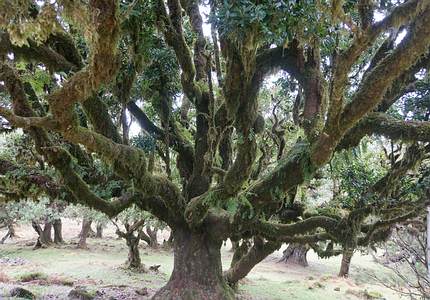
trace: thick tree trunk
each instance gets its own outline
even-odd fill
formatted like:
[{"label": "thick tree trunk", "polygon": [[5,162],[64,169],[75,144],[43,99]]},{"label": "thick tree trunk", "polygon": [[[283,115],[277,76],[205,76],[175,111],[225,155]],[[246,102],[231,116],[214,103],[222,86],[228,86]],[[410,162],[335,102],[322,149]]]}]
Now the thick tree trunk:
[{"label": "thick tree trunk", "polygon": [[60,218],[54,220],[52,226],[53,224],[54,232],[54,243],[59,244],[63,244],[64,242],[62,235],[62,222]]},{"label": "thick tree trunk", "polygon": [[42,239],[45,244],[49,244],[53,243],[52,236],[52,222],[45,221],[43,230],[42,235],[43,235]]},{"label": "thick tree trunk", "polygon": [[349,276],[349,272],[351,260],[353,255],[353,250],[344,250],[343,252],[340,270],[338,276],[341,277],[347,277]]},{"label": "thick tree trunk", "polygon": [[77,248],[83,249],[87,249],[87,245],[86,240],[88,236],[89,230],[90,232],[92,220],[87,218],[84,218],[82,224],[81,232],[80,232],[79,236],[79,240]]},{"label": "thick tree trunk", "polygon": [[308,252],[310,248],[309,246],[305,244],[305,245],[293,243],[292,243],[288,245],[287,249],[283,251],[283,256],[280,261],[285,261],[286,263],[290,263],[299,265],[304,267],[308,266],[307,257],[307,252]]},{"label": "thick tree trunk", "polygon": [[96,227],[96,238],[102,238],[103,236],[103,225],[100,223],[98,223]]},{"label": "thick tree trunk", "polygon": [[234,299],[234,295],[233,290],[229,287],[224,279],[222,273],[221,256],[220,249],[223,241],[216,241],[210,240],[206,234],[192,233],[187,229],[177,228],[173,231],[174,237],[174,269],[168,283],[154,295],[153,299],[160,300],[181,299],[185,300],[192,299],[206,299],[217,300]]}]

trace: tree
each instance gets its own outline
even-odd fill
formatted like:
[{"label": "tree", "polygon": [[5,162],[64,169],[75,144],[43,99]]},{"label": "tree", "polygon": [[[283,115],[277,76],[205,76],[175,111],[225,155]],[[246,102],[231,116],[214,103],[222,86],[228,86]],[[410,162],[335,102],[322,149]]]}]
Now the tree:
[{"label": "tree", "polygon": [[[210,1],[211,42],[205,35],[199,1],[192,0],[144,1],[91,0],[87,2],[59,1],[48,3],[11,1],[0,5],[1,52],[0,77],[4,103],[0,110],[8,129],[20,127],[32,138],[37,152],[61,177],[62,183],[74,200],[101,211],[112,217],[133,204],[152,214],[172,227],[175,259],[173,272],[167,285],[157,292],[153,299],[233,299],[235,294],[231,288],[259,262],[284,242],[316,243],[322,240],[334,240],[348,249],[354,248],[358,242],[394,222],[414,216],[423,204],[409,203],[398,220],[382,219],[357,226],[357,222],[373,208],[366,206],[345,216],[333,215],[322,212],[308,216],[291,203],[291,194],[316,176],[338,151],[356,146],[365,135],[379,134],[390,138],[426,143],[430,141],[429,121],[410,120],[388,114],[388,109],[414,86],[418,72],[428,73],[430,36],[430,1],[410,0],[398,5],[397,1],[250,1],[230,2]],[[284,70],[297,84],[293,117],[303,133],[288,147],[284,146],[275,164],[252,176],[261,135],[265,128],[264,114],[259,113],[259,93],[267,78],[279,70]],[[85,177],[76,169],[85,161],[78,158],[78,153],[98,157],[121,183],[121,195],[105,197],[98,195],[89,176]],[[252,244],[237,255],[231,269],[222,274],[220,247],[227,237],[236,240],[252,240]],[[27,78],[19,73],[18,63],[22,61],[37,62],[36,70],[44,69],[59,78],[53,86],[37,90],[34,67]],[[129,142],[129,112],[142,128],[145,143],[137,147]],[[382,21],[373,21],[376,8],[385,13]],[[162,162],[162,168],[154,168],[155,152]],[[398,43],[399,29],[406,29],[406,36]],[[113,117],[121,115],[117,123]],[[67,143],[58,142],[58,136]],[[284,143],[277,137],[279,146]],[[73,145],[67,152],[66,145]]]},{"label": "tree", "polygon": [[382,283],[385,286],[395,291],[412,299],[427,299],[430,295],[430,282],[427,274],[428,270],[426,266],[425,235],[425,226],[422,217],[401,226],[396,226],[394,233],[391,237],[386,246],[384,255],[380,258],[376,258],[377,262],[389,269],[396,275],[386,280],[374,275],[375,279]]},{"label": "tree", "polygon": [[106,215],[100,212],[78,204],[79,205],[70,205],[64,210],[64,215],[70,218],[82,218],[81,229],[80,233],[78,235],[79,241],[78,239],[77,248],[84,249],[88,249],[87,240],[88,237],[97,237],[95,233],[91,236],[91,225],[94,221],[98,224],[106,224],[109,220]]},{"label": "tree", "polygon": [[[136,207],[131,207],[120,213],[116,219],[120,220],[123,225],[124,225],[125,231],[121,230],[119,225],[116,222],[112,221],[117,228],[116,232],[118,236],[125,239],[129,250],[127,264],[126,262],[126,267],[134,270],[146,272],[146,268],[141,262],[139,248],[138,248],[140,240],[144,241],[152,248],[158,248],[157,235],[157,229],[159,221],[153,220],[154,218],[148,213],[135,208]],[[151,223],[154,223],[154,229],[151,229]],[[143,228],[143,227],[146,227],[146,233]]]}]

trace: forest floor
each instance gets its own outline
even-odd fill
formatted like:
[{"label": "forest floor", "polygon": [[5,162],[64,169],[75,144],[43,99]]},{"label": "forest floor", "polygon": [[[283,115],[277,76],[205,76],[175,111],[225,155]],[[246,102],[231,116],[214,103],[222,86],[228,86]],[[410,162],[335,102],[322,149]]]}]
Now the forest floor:
[{"label": "forest floor", "polygon": [[[95,295],[97,299],[148,299],[162,286],[166,283],[173,268],[173,252],[166,250],[145,248],[142,241],[140,250],[142,261],[146,266],[161,265],[158,272],[138,273],[126,270],[122,266],[127,257],[127,248],[124,240],[117,240],[113,226],[105,229],[103,239],[88,239],[89,250],[76,249],[77,238],[80,228],[78,221],[64,220],[63,225],[63,234],[66,244],[61,246],[32,250],[32,244],[37,238],[31,227],[24,225],[17,227],[18,238],[11,240],[0,246],[0,299],[7,299],[11,289],[18,286],[27,289],[36,295],[38,299],[66,299],[69,292],[78,286]],[[372,273],[383,279],[390,277],[390,272],[374,262],[371,256],[357,254],[353,257],[349,279],[340,279],[336,275],[340,266],[340,257],[320,260],[312,251],[308,255],[309,266],[305,268],[298,266],[278,262],[282,254],[283,248],[268,257],[254,268],[247,278],[240,283],[238,299],[315,299],[319,300],[344,299],[400,299],[400,297],[373,278]],[[223,265],[227,268],[231,259],[230,244],[222,248]],[[148,296],[138,295],[148,291]],[[161,241],[167,234],[159,237]],[[0,237],[5,233],[0,230]]]}]

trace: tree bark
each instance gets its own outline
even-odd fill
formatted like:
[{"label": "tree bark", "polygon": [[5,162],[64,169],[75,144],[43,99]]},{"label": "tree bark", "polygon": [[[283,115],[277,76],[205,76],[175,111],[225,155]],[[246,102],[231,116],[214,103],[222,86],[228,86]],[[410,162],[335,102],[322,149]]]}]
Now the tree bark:
[{"label": "tree bark", "polygon": [[36,221],[32,221],[32,226],[34,230],[35,230],[38,235],[38,237],[35,244],[33,248],[36,249],[40,248],[44,245],[41,239],[41,238],[43,231],[41,227]]},{"label": "tree bark", "polygon": [[81,232],[80,232],[79,236],[79,240],[77,248],[83,249],[87,249],[88,248],[87,245],[86,240],[91,227],[92,220],[87,218],[84,218],[82,224]]},{"label": "tree bark", "polygon": [[233,256],[230,269],[224,272],[224,278],[232,288],[237,289],[237,283],[242,279],[246,277],[253,268],[256,265],[281,246],[281,243],[277,242],[264,241],[261,237],[254,237],[253,245],[251,247],[251,241],[243,239],[241,244],[236,250]]},{"label": "tree bark", "polygon": [[347,249],[343,251],[343,252],[340,270],[338,276],[341,277],[347,277],[349,276],[349,272],[351,260],[353,255],[353,250],[349,250]]},{"label": "tree bark", "polygon": [[287,249],[283,251],[283,256],[280,261],[285,261],[286,263],[290,263],[299,265],[304,267],[308,266],[307,257],[307,252],[308,252],[310,248],[308,245],[304,245],[295,243],[292,243],[288,245]]},{"label": "tree bark", "polygon": [[38,222],[34,221],[32,221],[32,226],[38,235],[38,237],[34,246],[34,249],[39,249],[37,248],[45,247],[52,243],[51,233],[52,231],[52,223],[48,222],[45,222],[44,228],[41,227]]},{"label": "tree bark", "polygon": [[15,230],[15,228],[13,223],[12,223],[8,224],[9,239],[10,237],[11,239],[15,237],[17,237]]},{"label": "tree bark", "polygon": [[98,223],[96,227],[96,238],[102,238],[103,236],[103,225],[100,223]]},{"label": "tree bark", "polygon": [[139,249],[138,248],[140,238],[135,236],[133,233],[130,233],[125,235],[126,243],[128,247],[129,251],[128,254],[128,258],[127,262],[126,267],[132,269],[143,269],[143,266],[141,262]]},{"label": "tree bark", "polygon": [[159,246],[157,238],[157,228],[154,227],[153,231],[150,226],[146,226],[146,232],[150,239],[149,244],[150,247],[155,249]]},{"label": "tree bark", "polygon": [[54,232],[54,243],[57,244],[63,244],[64,242],[64,240],[62,236],[62,222],[60,218],[54,220],[52,226],[53,224]]},{"label": "tree bark", "polygon": [[52,222],[45,221],[43,230],[42,235],[42,239],[45,244],[49,244],[53,243],[52,236]]},{"label": "tree bark", "polygon": [[9,222],[7,226],[8,230],[5,236],[0,240],[0,244],[4,244],[4,243],[8,238],[12,239],[12,238],[16,237],[16,235],[14,227],[12,222]]},{"label": "tree bark", "polygon": [[231,240],[232,248],[231,246],[230,252],[233,252],[234,253],[239,246],[240,241],[239,243],[239,241],[235,241]]},{"label": "tree bark", "polygon": [[430,279],[430,206],[427,206],[427,210],[426,227],[426,262],[427,274]]},{"label": "tree bark", "polygon": [[168,283],[155,294],[153,299],[157,300],[182,299],[210,299],[219,300],[234,299],[234,295],[233,291],[227,284],[223,277],[222,272],[221,255],[220,250],[222,243],[221,239],[216,241],[212,240],[205,234],[191,232],[187,229],[178,227],[173,230],[174,258],[174,268]]}]

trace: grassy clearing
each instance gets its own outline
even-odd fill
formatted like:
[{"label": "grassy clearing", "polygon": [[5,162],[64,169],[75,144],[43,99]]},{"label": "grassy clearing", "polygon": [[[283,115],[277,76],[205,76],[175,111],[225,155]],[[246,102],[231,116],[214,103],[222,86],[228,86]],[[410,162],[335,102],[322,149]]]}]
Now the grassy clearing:
[{"label": "grassy clearing", "polygon": [[[127,249],[123,240],[117,240],[109,231],[104,239],[88,239],[89,250],[78,250],[73,243],[56,248],[33,250],[31,246],[24,246],[29,240],[20,240],[0,246],[0,257],[10,257],[22,259],[25,263],[20,265],[0,265],[0,299],[7,294],[11,287],[20,285],[28,289],[40,297],[50,296],[59,299],[64,299],[73,287],[83,286],[93,293],[104,289],[108,293],[128,293],[125,299],[146,299],[134,292],[139,289],[148,288],[149,296],[166,283],[173,268],[173,256],[170,251],[160,250],[141,249],[141,258],[147,267],[160,264],[160,273],[135,273],[121,268],[127,257]],[[395,300],[400,298],[392,292],[375,283],[369,273],[388,274],[386,270],[373,262],[371,256],[354,255],[350,279],[341,279],[336,276],[340,263],[340,257],[328,259],[319,259],[313,252],[308,255],[309,267],[305,268],[277,262],[283,252],[278,251],[259,264],[240,285],[239,296],[243,299],[305,299],[314,300],[349,299],[382,298]],[[229,245],[222,250],[223,264],[226,269],[230,263],[232,253],[228,251]],[[66,239],[70,241],[77,233],[70,234]]]}]

